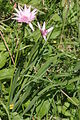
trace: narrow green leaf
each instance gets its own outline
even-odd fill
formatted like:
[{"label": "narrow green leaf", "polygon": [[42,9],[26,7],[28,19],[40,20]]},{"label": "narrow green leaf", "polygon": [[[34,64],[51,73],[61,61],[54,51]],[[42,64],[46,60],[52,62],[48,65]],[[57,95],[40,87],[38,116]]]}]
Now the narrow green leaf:
[{"label": "narrow green leaf", "polygon": [[11,120],[10,117],[8,110],[4,103],[0,100],[0,104],[2,105],[6,112],[9,120]]},{"label": "narrow green leaf", "polygon": [[27,112],[28,112],[38,99],[40,97],[36,96],[32,99],[32,100],[29,105],[24,111],[22,115],[23,115]]}]

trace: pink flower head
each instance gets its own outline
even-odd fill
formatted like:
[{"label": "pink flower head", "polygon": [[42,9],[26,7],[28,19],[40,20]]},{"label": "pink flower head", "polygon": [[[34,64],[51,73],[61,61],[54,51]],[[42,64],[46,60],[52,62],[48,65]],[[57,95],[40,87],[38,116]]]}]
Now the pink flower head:
[{"label": "pink flower head", "polygon": [[15,8],[15,9],[17,13],[15,13],[13,14],[17,17],[11,18],[17,20],[19,22],[23,22],[29,24],[30,28],[34,31],[33,25],[31,23],[35,18],[37,16],[35,16],[37,12],[37,9],[34,9],[31,13],[31,7],[30,5],[28,9],[26,6],[27,5],[24,5],[24,9],[19,5],[18,4],[18,9]]},{"label": "pink flower head", "polygon": [[37,22],[38,24],[38,26],[44,39],[46,40],[44,41],[47,41],[47,37],[46,39],[47,34],[53,30],[53,27],[50,28],[46,30],[45,26],[45,22],[44,21],[42,29],[39,23],[40,22]]}]

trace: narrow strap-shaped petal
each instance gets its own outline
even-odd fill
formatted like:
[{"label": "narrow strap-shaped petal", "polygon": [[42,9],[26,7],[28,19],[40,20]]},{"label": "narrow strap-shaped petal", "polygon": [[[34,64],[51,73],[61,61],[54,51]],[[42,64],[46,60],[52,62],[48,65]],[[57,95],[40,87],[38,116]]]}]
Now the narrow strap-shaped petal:
[{"label": "narrow strap-shaped petal", "polygon": [[11,19],[15,20],[19,20],[19,18],[17,17]]},{"label": "narrow strap-shaped petal", "polygon": [[18,9],[21,11],[24,9],[19,5],[18,4]]},{"label": "narrow strap-shaped petal", "polygon": [[15,10],[19,15],[20,11],[16,8],[15,9]]},{"label": "narrow strap-shaped petal", "polygon": [[32,11],[31,10],[31,4],[28,9],[28,12]]},{"label": "narrow strap-shaped petal", "polygon": [[39,23],[39,22],[37,22],[39,30],[40,29],[41,31],[41,27]]},{"label": "narrow strap-shaped petal", "polygon": [[35,15],[37,13],[37,9],[34,9],[31,13]]},{"label": "narrow strap-shaped petal", "polygon": [[19,15],[20,14],[14,13],[12,14],[18,17]]},{"label": "narrow strap-shaped petal", "polygon": [[21,13],[23,13],[23,10],[22,12],[23,8],[19,5],[18,4],[18,8]]},{"label": "narrow strap-shaped petal", "polygon": [[53,29],[53,27],[49,28],[47,31],[48,33],[52,31]]},{"label": "narrow strap-shaped petal", "polygon": [[28,11],[27,10],[26,3],[24,6],[24,12]]},{"label": "narrow strap-shaped petal", "polygon": [[34,30],[33,25],[30,23],[29,22],[29,26],[32,30],[33,32]]},{"label": "narrow strap-shaped petal", "polygon": [[47,41],[47,40],[46,36],[43,36],[44,40]]},{"label": "narrow strap-shaped petal", "polygon": [[45,21],[43,24],[42,30],[44,31],[45,29]]}]

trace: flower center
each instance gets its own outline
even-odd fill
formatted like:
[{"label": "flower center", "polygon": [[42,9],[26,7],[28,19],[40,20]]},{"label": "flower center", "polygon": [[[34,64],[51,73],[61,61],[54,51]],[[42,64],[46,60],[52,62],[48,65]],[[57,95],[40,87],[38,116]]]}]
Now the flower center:
[{"label": "flower center", "polygon": [[29,19],[28,18],[27,16],[23,15],[22,19],[25,20]]},{"label": "flower center", "polygon": [[48,32],[46,31],[48,30],[43,30],[45,31],[41,30],[42,35],[45,36],[46,36]]}]

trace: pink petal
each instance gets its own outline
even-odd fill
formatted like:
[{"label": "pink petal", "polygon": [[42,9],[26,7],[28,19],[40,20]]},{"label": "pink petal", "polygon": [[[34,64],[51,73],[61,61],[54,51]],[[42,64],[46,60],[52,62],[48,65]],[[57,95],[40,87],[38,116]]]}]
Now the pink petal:
[{"label": "pink petal", "polygon": [[24,10],[26,13],[27,10],[26,3],[24,6]]},{"label": "pink petal", "polygon": [[29,22],[29,26],[32,30],[33,32],[34,30],[33,25],[30,23]]},{"label": "pink petal", "polygon": [[35,9],[31,12],[34,16],[37,12],[37,9]]},{"label": "pink petal", "polygon": [[47,41],[47,40],[46,36],[43,36],[44,40]]},{"label": "pink petal", "polygon": [[18,4],[18,8],[21,13],[23,9],[20,5],[19,6]]},{"label": "pink petal", "polygon": [[39,30],[40,29],[41,31],[41,27],[39,23],[39,22],[37,22]]},{"label": "pink petal", "polygon": [[20,18],[16,17],[14,18],[11,19],[17,20]]},{"label": "pink petal", "polygon": [[19,15],[20,11],[19,10],[15,8],[15,10]]},{"label": "pink petal", "polygon": [[43,24],[42,30],[44,31],[45,29],[45,21]]},{"label": "pink petal", "polygon": [[31,10],[31,4],[28,9],[28,12],[32,11]]},{"label": "pink petal", "polygon": [[18,17],[19,15],[20,14],[14,13],[12,14]]},{"label": "pink petal", "polygon": [[34,31],[34,29],[31,23],[30,22],[34,20],[36,16],[34,15],[37,13],[36,10],[35,8],[32,12],[30,12],[31,8],[31,6],[30,6],[27,8],[25,3],[24,8],[24,9],[19,5],[18,4],[18,9],[15,8],[15,9],[17,13],[15,13],[13,14],[17,17],[12,18],[18,21],[19,22],[23,22],[29,24],[30,28]]},{"label": "pink petal", "polygon": [[49,28],[47,31],[48,33],[52,31],[53,29],[53,27]]}]

